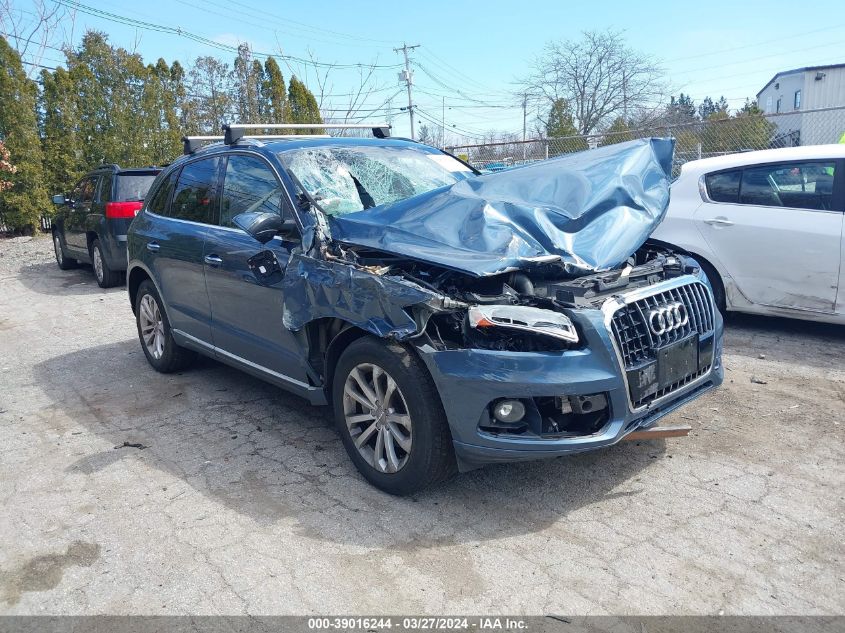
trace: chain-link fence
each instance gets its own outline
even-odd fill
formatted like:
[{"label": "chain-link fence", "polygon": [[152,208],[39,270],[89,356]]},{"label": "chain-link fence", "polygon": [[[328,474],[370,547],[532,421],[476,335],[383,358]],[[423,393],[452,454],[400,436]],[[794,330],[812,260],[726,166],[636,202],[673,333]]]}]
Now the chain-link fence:
[{"label": "chain-link fence", "polygon": [[845,106],[775,114],[741,113],[723,118],[713,117],[705,121],[671,124],[660,122],[628,130],[586,135],[446,147],[449,151],[480,169],[496,171],[510,167],[602,146],[645,137],[672,137],[676,139],[675,160],[676,175],[682,164],[691,160],[744,151],[802,145],[824,144],[845,142]]}]

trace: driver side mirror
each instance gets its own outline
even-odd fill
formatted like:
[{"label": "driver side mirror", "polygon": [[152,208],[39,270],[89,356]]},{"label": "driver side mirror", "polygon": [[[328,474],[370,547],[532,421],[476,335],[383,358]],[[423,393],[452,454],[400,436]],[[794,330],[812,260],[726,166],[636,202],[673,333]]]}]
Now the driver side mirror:
[{"label": "driver side mirror", "polygon": [[241,229],[263,244],[267,243],[277,235],[288,238],[298,235],[298,229],[293,218],[287,214],[283,216],[277,213],[257,212],[245,212],[232,218],[232,222]]},{"label": "driver side mirror", "polygon": [[52,196],[52,203],[59,206],[64,205],[68,202],[68,200],[65,195],[61,194],[56,194]]}]

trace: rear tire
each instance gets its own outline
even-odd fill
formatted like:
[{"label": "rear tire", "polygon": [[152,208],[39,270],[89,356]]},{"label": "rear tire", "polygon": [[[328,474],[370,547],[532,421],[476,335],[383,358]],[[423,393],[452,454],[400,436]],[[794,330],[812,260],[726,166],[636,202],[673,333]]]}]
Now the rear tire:
[{"label": "rear tire", "polygon": [[717,307],[723,316],[726,316],[726,299],[724,285],[722,278],[712,265],[705,261],[697,260],[699,264],[709,280],[713,293],[714,299]]},{"label": "rear tire", "polygon": [[140,284],[136,297],[135,310],[137,327],[142,349],[150,365],[157,371],[163,373],[171,373],[188,367],[196,358],[196,352],[179,346],[174,341],[170,325],[160,297],[153,283],[149,280],[145,280]]},{"label": "rear tire", "polygon": [[95,239],[91,246],[91,259],[94,272],[98,285],[102,288],[108,288],[116,286],[120,284],[122,280],[122,276],[120,271],[112,271],[109,267],[103,253],[99,239]]},{"label": "rear tire", "polygon": [[359,471],[371,484],[390,494],[409,495],[445,480],[457,471],[452,440],[439,394],[424,364],[413,352],[404,346],[367,336],[356,340],[343,352],[335,369],[332,386],[332,400],[337,428],[348,454]]},{"label": "rear tire", "polygon": [[58,267],[62,270],[69,270],[77,267],[78,263],[76,259],[70,258],[65,255],[65,251],[64,242],[58,231],[54,230],[53,233],[53,238],[54,252]]}]

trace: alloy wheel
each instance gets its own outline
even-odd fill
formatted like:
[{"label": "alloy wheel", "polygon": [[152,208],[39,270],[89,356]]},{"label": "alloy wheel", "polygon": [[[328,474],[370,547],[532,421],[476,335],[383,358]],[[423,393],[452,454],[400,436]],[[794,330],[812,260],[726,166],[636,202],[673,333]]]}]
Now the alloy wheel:
[{"label": "alloy wheel", "polygon": [[157,360],[161,359],[164,351],[164,325],[161,313],[157,301],[149,294],[145,294],[141,299],[139,306],[139,320],[141,336],[144,344],[147,350],[152,357]]},{"label": "alloy wheel", "polygon": [[104,278],[104,273],[102,255],[98,246],[93,246],[92,252],[93,266],[97,280],[102,283]]},{"label": "alloy wheel", "polygon": [[396,382],[384,369],[375,364],[363,363],[354,367],[346,378],[343,395],[343,406],[346,425],[355,446],[364,460],[378,472],[395,473],[404,467],[410,455],[412,440],[412,423],[405,399]]},{"label": "alloy wheel", "polygon": [[55,253],[56,259],[59,265],[63,264],[63,256],[61,244],[59,236],[54,234],[53,239]]}]

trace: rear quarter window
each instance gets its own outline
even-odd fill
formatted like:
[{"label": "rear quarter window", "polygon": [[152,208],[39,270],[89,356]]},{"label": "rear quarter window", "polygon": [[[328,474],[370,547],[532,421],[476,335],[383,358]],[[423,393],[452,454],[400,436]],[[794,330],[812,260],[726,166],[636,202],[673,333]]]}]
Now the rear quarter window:
[{"label": "rear quarter window", "polygon": [[118,174],[116,178],[116,183],[113,193],[112,201],[118,202],[143,200],[148,192],[157,175],[155,172],[141,174]]},{"label": "rear quarter window", "polygon": [[160,215],[166,215],[168,201],[173,190],[175,181],[180,170],[174,169],[165,177],[152,194],[152,196],[146,208],[153,213]]},{"label": "rear quarter window", "polygon": [[742,173],[742,170],[734,170],[705,175],[705,180],[708,197],[714,202],[737,203],[739,199],[739,191]]}]

